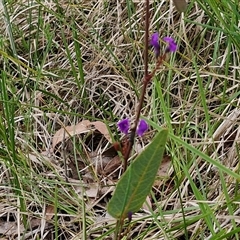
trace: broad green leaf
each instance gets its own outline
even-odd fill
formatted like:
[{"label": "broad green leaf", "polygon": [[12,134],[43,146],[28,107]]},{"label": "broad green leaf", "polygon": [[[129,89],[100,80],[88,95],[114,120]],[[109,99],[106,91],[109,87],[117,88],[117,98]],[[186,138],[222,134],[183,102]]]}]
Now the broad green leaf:
[{"label": "broad green leaf", "polygon": [[117,185],[114,193],[108,205],[108,210],[109,214],[115,218],[119,219],[123,219],[127,217],[129,213],[133,213],[138,211],[142,206],[147,196],[150,192],[156,176],[158,170],[160,166],[166,143],[168,134],[168,129],[162,129],[155,137],[152,141],[146,148],[134,161],[127,169],[119,181]]}]

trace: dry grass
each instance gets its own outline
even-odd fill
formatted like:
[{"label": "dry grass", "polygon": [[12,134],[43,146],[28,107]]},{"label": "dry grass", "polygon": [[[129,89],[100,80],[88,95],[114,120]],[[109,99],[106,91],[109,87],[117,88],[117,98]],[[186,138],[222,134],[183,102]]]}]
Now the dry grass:
[{"label": "dry grass", "polygon": [[[52,142],[54,135],[59,129],[79,123],[83,120],[102,121],[109,127],[113,139],[117,139],[115,123],[121,118],[128,117],[133,120],[138,101],[143,71],[144,1],[78,1],[74,2],[58,1],[27,1],[21,0],[14,3],[9,1],[5,9],[1,8],[1,12],[10,16],[1,16],[0,65],[3,70],[1,86],[6,86],[6,92],[1,88],[0,109],[1,113],[0,128],[2,136],[0,144],[0,158],[2,163],[0,169],[0,239],[112,239],[115,221],[106,213],[106,205],[119,175],[119,162],[111,162],[116,153],[110,147],[109,141],[97,131],[88,130],[77,135],[66,136],[53,148]],[[239,48],[229,36],[220,21],[218,26],[197,3],[193,3],[185,21],[167,0],[159,3],[151,2],[151,32],[159,30],[163,36],[170,35],[176,38],[179,46],[178,53],[170,58],[157,75],[148,90],[142,115],[159,126],[166,125],[172,133],[184,140],[186,144],[193,146],[238,174],[239,147],[239,58]],[[150,200],[151,210],[145,209],[134,216],[128,239],[188,239],[220,239],[220,235],[239,228],[239,192],[238,181],[205,160],[195,152],[171,140],[167,147],[167,153],[172,157],[172,166],[165,177],[154,188]],[[144,140],[138,140],[136,151],[140,151],[150,140],[155,131],[151,131]],[[11,139],[9,118],[5,112],[9,107],[14,124],[14,137]],[[115,173],[107,172],[105,168],[109,160],[116,169]],[[149,50],[151,67],[154,62],[154,57]],[[238,239],[237,234],[221,239]],[[14,151],[10,143],[14,139]],[[111,154],[105,152],[109,147]],[[17,178],[20,186],[16,185]]]}]

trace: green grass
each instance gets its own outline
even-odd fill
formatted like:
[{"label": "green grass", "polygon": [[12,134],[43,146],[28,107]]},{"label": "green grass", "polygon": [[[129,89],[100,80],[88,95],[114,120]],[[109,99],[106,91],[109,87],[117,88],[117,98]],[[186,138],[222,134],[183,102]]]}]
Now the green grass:
[{"label": "green grass", "polygon": [[[84,120],[105,122],[114,140],[119,138],[115,124],[121,118],[128,117],[133,121],[144,74],[143,58],[144,44],[144,3],[140,1],[47,1],[1,1],[0,62],[1,70],[0,91],[0,237],[26,239],[108,239],[114,235],[115,221],[106,214],[106,207],[119,175],[112,177],[99,170],[104,161],[111,161],[111,157],[104,155],[104,151],[112,145],[98,133],[74,134],[69,138],[68,133],[53,150],[52,141],[55,133],[61,128],[77,124]],[[170,135],[165,152],[172,157],[172,166],[160,184],[152,189],[150,209],[134,214],[129,233],[129,239],[239,239],[240,228],[238,219],[239,211],[239,119],[240,34],[239,25],[240,17],[238,0],[197,0],[190,3],[184,16],[180,15],[169,1],[154,1],[151,5],[150,34],[157,30],[164,36],[168,35],[175,38],[179,46],[177,53],[171,55],[148,88],[142,113],[151,126],[151,130],[146,137],[137,141],[137,149],[142,148],[150,141],[157,130],[164,126],[169,129]],[[149,49],[149,69],[154,67],[154,53]],[[3,232],[3,223],[10,228],[15,224],[12,231]]]}]

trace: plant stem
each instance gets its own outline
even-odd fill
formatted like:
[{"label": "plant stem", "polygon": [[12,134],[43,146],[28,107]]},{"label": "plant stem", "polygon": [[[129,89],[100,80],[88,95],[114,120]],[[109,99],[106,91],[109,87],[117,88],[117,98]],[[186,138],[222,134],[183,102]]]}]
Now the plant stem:
[{"label": "plant stem", "polygon": [[146,0],[145,7],[145,39],[144,59],[144,78],[143,85],[139,102],[139,105],[137,110],[136,117],[133,129],[132,129],[129,141],[127,150],[124,156],[123,172],[125,172],[125,171],[127,167],[127,162],[131,152],[133,144],[134,144],[134,140],[136,133],[137,126],[139,121],[141,111],[143,104],[145,94],[148,82],[149,82],[148,77],[149,76],[148,69],[148,56],[149,36],[149,20],[150,16],[149,11],[149,0]]},{"label": "plant stem", "polygon": [[148,83],[149,83],[156,72],[162,64],[166,57],[167,51],[162,55],[159,56],[157,60],[155,68],[154,68],[150,74],[148,71],[148,56],[149,36],[149,20],[150,16],[149,11],[149,0],[146,0],[146,8],[145,29],[145,40],[144,61],[144,72],[143,85],[140,96],[139,103],[137,110],[136,115],[134,126],[131,131],[127,149],[126,154],[125,152],[124,157],[123,172],[125,172],[127,167],[127,162],[129,158],[134,142],[135,137],[138,124],[140,117],[141,111],[143,106],[144,98],[146,91]]}]

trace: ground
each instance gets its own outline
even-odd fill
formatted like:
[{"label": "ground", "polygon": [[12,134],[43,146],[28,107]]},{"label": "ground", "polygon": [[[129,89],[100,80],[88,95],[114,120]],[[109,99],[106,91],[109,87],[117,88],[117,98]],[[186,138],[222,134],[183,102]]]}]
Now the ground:
[{"label": "ground", "polygon": [[[129,118],[133,125],[144,76],[144,51],[145,1],[36,1],[8,1],[0,1],[0,64],[1,68],[0,95],[0,239],[114,239],[116,221],[107,213],[106,208],[122,172],[122,161],[113,146],[117,142],[124,142],[124,137],[118,130],[116,124],[120,119]],[[163,160],[151,192],[141,210],[134,215],[128,230],[127,239],[239,239],[239,151],[239,95],[240,17],[238,0],[205,0],[189,1],[186,12],[182,14],[177,11],[172,1],[150,1],[150,35],[157,31],[160,35],[161,54],[166,47],[162,38],[170,35],[179,45],[176,53],[168,54],[167,58],[148,86],[141,115],[150,125],[148,132],[142,137],[136,139],[131,161],[151,142],[156,132],[164,127],[170,131]],[[149,46],[149,71],[155,68],[155,57],[153,49]]]}]

